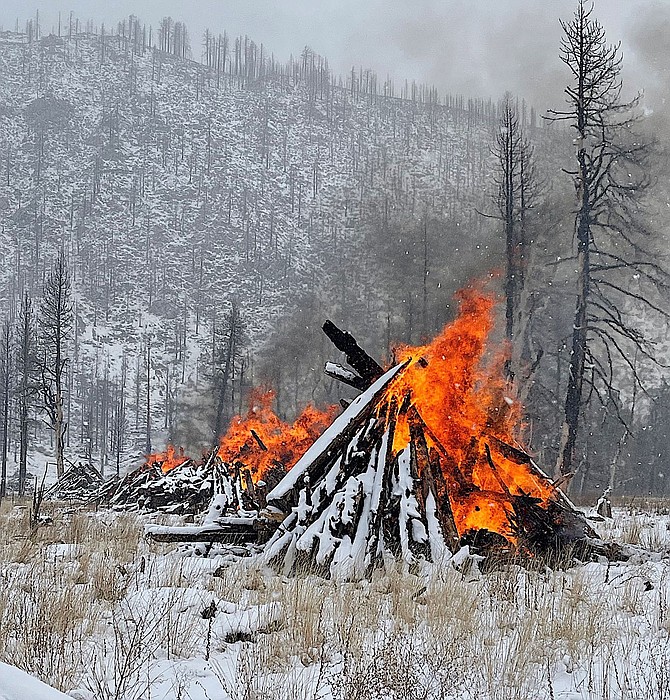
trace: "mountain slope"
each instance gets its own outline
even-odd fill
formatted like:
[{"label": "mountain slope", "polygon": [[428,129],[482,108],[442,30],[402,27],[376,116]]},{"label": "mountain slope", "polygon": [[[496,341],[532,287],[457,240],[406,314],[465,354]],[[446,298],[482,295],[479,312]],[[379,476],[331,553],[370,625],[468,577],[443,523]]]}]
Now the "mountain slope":
[{"label": "mountain slope", "polygon": [[[449,97],[440,105],[432,92],[416,90],[413,100],[382,95],[368,72],[353,73],[344,84],[333,79],[322,59],[306,51],[300,61],[281,66],[244,48],[245,63],[229,61],[226,73],[117,36],[82,34],[29,41],[25,35],[6,32],[0,36],[0,218],[5,259],[13,261],[0,272],[0,292],[5,308],[13,314],[22,288],[37,298],[58,247],[65,246],[72,272],[77,321],[70,348],[70,443],[107,458],[112,450],[109,434],[114,409],[110,386],[127,396],[123,450],[146,444],[146,401],[158,445],[177,429],[175,418],[188,404],[205,417],[207,401],[187,400],[187,393],[207,395],[206,367],[232,301],[241,309],[248,352],[239,355],[234,375],[238,384],[253,382],[255,353],[282,319],[310,308],[319,319],[327,315],[362,330],[363,338],[401,337],[411,341],[444,322],[450,290],[490,263],[486,229],[474,210],[485,194],[495,113],[493,106]],[[415,234],[424,219],[431,225],[430,289],[423,291],[427,260]],[[314,394],[314,382],[296,382],[296,401]]]}]

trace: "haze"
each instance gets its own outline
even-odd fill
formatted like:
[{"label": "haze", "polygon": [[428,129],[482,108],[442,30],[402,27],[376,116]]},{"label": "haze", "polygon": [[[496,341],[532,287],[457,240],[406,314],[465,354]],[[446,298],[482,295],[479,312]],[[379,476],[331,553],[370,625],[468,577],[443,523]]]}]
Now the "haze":
[{"label": "haze", "polygon": [[[90,19],[112,25],[131,12],[154,26],[167,14],[188,24],[194,58],[200,59],[202,33],[207,26],[213,31],[248,35],[284,61],[307,45],[328,58],[335,73],[346,73],[352,65],[370,68],[398,82],[407,78],[436,85],[440,90],[472,96],[498,97],[508,89],[529,99],[541,110],[558,101],[566,76],[557,56],[560,36],[559,17],[569,18],[574,8],[574,0],[488,0],[417,0],[410,2],[395,0],[274,0],[200,0],[191,3],[178,0],[121,0],[112,4],[98,0],[75,0],[63,5],[52,0],[27,4],[19,0],[4,0],[0,23],[6,28],[13,29],[17,18],[21,25],[34,10],[40,10],[43,32],[57,26],[59,10],[65,24],[70,10],[83,21]],[[670,20],[670,0],[600,0],[595,8],[612,41],[623,41],[627,83],[632,91],[645,90],[648,106],[655,110],[663,103],[659,89],[668,83],[666,36]]]}]

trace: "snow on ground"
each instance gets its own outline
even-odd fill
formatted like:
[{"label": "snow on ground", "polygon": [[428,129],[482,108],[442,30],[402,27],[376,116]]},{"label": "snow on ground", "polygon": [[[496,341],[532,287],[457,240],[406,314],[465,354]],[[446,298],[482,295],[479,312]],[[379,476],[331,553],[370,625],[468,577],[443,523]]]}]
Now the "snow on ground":
[{"label": "snow on ground", "polygon": [[0,700],[71,700],[68,696],[50,687],[21,670],[9,665],[0,662]]},{"label": "snow on ground", "polygon": [[223,558],[186,557],[174,548],[141,540],[142,518],[109,512],[54,514],[55,524],[27,537],[25,510],[6,505],[0,513],[0,579],[7,594],[0,599],[0,659],[12,666],[0,665],[0,700],[15,699],[18,686],[22,700],[66,697],[24,676],[19,667],[78,700],[234,700],[257,697],[339,700],[358,698],[417,700],[598,700],[602,698],[648,700],[670,697],[670,515],[656,504],[616,511],[614,521],[597,524],[604,536],[648,549],[631,562],[589,562],[558,570],[530,570],[514,565],[486,573],[451,565],[413,574],[392,569],[360,584],[327,581],[312,575],[287,579],[250,562],[223,565]]}]

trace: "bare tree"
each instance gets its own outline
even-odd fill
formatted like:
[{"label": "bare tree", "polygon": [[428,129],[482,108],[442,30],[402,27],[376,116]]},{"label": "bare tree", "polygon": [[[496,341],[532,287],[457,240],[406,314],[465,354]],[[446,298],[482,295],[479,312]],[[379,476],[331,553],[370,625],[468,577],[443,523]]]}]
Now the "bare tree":
[{"label": "bare tree", "polygon": [[19,434],[19,474],[18,489],[20,497],[25,494],[27,475],[27,458],[29,435],[29,410],[35,394],[36,386],[36,361],[34,343],[34,315],[31,297],[26,291],[21,302],[16,339],[17,347],[16,353],[17,361],[16,371],[17,375],[16,382],[18,406]]},{"label": "bare tree", "polygon": [[147,335],[143,356],[146,381],[145,408],[145,448],[147,456],[152,453],[152,421],[151,408],[152,370],[152,339],[150,331]]},{"label": "bare tree", "polygon": [[53,268],[46,279],[40,312],[40,326],[39,330],[41,343],[40,363],[42,406],[47,417],[46,424],[54,433],[57,470],[58,478],[64,474],[64,445],[67,426],[64,416],[65,371],[68,361],[66,350],[73,323],[73,308],[71,298],[71,278],[64,250],[61,249]]},{"label": "bare tree", "polygon": [[6,496],[7,472],[8,439],[9,417],[10,393],[12,374],[12,325],[7,317],[0,328],[0,366],[2,406],[2,460],[0,480],[0,500]]},{"label": "bare tree", "polygon": [[173,28],[174,24],[172,19],[170,16],[162,18],[158,31],[158,48],[165,53],[170,53],[172,48],[172,42]]},{"label": "bare tree", "polygon": [[537,198],[538,190],[535,172],[533,147],[523,132],[512,97],[508,92],[502,102],[499,126],[493,150],[497,162],[495,203],[504,228],[506,261],[505,282],[506,310],[506,337],[514,349],[505,369],[510,382],[518,374],[523,353],[526,320],[522,302],[529,254],[530,239],[528,231],[528,215]]},{"label": "bare tree", "polygon": [[228,393],[233,376],[235,361],[238,355],[242,332],[242,323],[239,308],[233,300],[230,310],[227,315],[219,336],[219,342],[215,345],[214,366],[214,384],[216,395],[216,409],[213,427],[215,439],[222,435],[226,420],[230,416],[227,412]]},{"label": "bare tree", "polygon": [[159,47],[161,51],[183,58],[190,56],[190,44],[187,27],[183,22],[177,21],[173,21],[172,17],[163,17],[159,26]]},{"label": "bare tree", "polygon": [[565,90],[568,105],[565,111],[551,111],[548,118],[554,121],[567,121],[575,132],[576,166],[570,172],[577,197],[575,224],[576,256],[571,259],[577,270],[577,294],[571,339],[569,367],[556,475],[572,474],[580,417],[584,402],[594,396],[615,406],[620,405],[613,384],[613,373],[618,364],[631,370],[635,382],[639,382],[638,372],[631,358],[635,346],[644,356],[651,357],[650,348],[638,328],[625,321],[624,311],[631,303],[643,305],[655,312],[667,315],[659,306],[622,279],[622,270],[660,289],[666,284],[666,274],[641,243],[646,231],[640,222],[639,209],[641,195],[649,181],[645,173],[646,147],[631,131],[636,119],[631,113],[638,101],[624,102],[621,98],[622,83],[620,77],[622,62],[619,45],[607,45],[604,30],[584,0],[580,0],[572,21],[562,23],[561,59],[572,73],[572,82]]},{"label": "bare tree", "polygon": [[117,478],[120,474],[120,467],[121,455],[124,445],[127,426],[127,409],[125,393],[125,389],[127,382],[127,358],[125,353],[122,358],[121,375],[120,382],[114,386],[115,397],[112,421],[111,448],[115,455],[116,473]]}]

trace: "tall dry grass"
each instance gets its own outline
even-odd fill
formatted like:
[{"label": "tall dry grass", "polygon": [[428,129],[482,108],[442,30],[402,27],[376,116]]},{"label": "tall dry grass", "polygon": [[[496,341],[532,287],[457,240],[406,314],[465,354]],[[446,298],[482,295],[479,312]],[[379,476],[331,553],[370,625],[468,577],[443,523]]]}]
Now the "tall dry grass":
[{"label": "tall dry grass", "polygon": [[[141,700],[153,696],[152,686],[169,672],[172,698],[203,697],[188,660],[196,657],[218,689],[216,697],[247,700],[263,697],[402,700],[458,699],[531,700],[570,698],[670,699],[670,566],[659,557],[630,564],[593,563],[557,570],[529,570],[513,564],[484,575],[465,574],[448,567],[418,576],[397,569],[376,573],[369,582],[334,583],[310,574],[287,579],[248,561],[223,567],[213,576],[216,563],[178,556],[174,549],[147,544],[141,537],[142,523],[138,516],[54,510],[54,525],[31,531],[26,508],[5,502],[0,509],[0,582],[6,595],[0,596],[0,660],[19,666],[62,690],[80,689],[78,697],[94,700]],[[606,527],[619,538],[655,545],[660,553],[666,548],[667,517],[658,515],[619,512],[615,521]],[[234,635],[222,624],[228,605],[237,610],[269,609],[273,611]],[[210,628],[200,613],[202,605],[213,599],[220,608]],[[206,647],[211,646],[211,661],[204,661]]]}]

